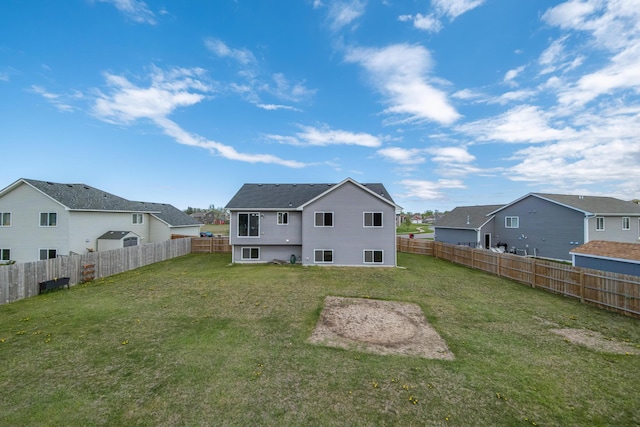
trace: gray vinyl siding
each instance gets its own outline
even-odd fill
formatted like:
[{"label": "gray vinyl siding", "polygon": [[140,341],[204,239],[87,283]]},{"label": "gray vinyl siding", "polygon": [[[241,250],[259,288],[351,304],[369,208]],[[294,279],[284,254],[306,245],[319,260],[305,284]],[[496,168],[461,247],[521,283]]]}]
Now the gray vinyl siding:
[{"label": "gray vinyl siding", "polygon": [[[248,210],[246,211],[231,212],[230,231],[230,243],[233,245],[252,246],[273,245],[302,245],[302,213],[294,211],[270,211]],[[258,237],[244,237],[238,236],[238,213],[256,212],[260,214],[260,232]],[[288,212],[288,225],[281,225],[277,224],[277,212]]]},{"label": "gray vinyl siding", "polygon": [[[351,183],[347,183],[305,206],[302,215],[303,232],[302,237],[302,260],[304,264],[314,264],[314,250],[320,249],[333,250],[333,265],[364,265],[363,256],[363,250],[384,250],[384,264],[365,264],[373,265],[396,266],[395,233],[395,206],[385,202]],[[363,227],[364,212],[383,212],[383,227]],[[315,212],[333,212],[333,227],[314,227]]]},{"label": "gray vinyl siding", "polygon": [[628,217],[630,222],[630,230],[622,230],[622,220],[623,216],[613,216],[595,215],[598,217],[604,217],[605,225],[604,231],[600,231],[596,230],[596,218],[588,218],[588,240],[603,240],[630,243],[634,243],[637,242],[640,235],[639,226],[639,220],[637,216],[624,215],[624,217]]},{"label": "gray vinyl siding", "polygon": [[[530,196],[497,212],[494,221],[495,232],[493,238],[495,243],[499,241],[507,244],[509,250],[516,249],[519,254],[535,255],[547,258],[567,260],[572,260],[569,251],[581,244],[585,243],[584,222],[585,215],[578,211],[534,197]],[[519,218],[519,228],[505,228],[505,218],[509,216],[515,216]]]},{"label": "gray vinyl siding", "polygon": [[436,227],[435,229],[436,241],[450,244],[459,245],[459,244],[466,245],[470,242],[481,243],[477,242],[478,234],[476,230],[443,228]]},{"label": "gray vinyl siding", "polygon": [[[237,263],[268,263],[274,260],[283,260],[289,262],[292,254],[296,256],[296,263],[301,263],[301,257],[302,249],[300,245],[264,245],[252,244],[248,241],[246,245],[243,244],[233,245],[233,260]],[[260,250],[260,255],[258,260],[242,260],[242,248],[247,247],[258,247]]]},{"label": "gray vinyl siding", "polygon": [[612,272],[616,273],[640,276],[640,264],[636,263],[613,260],[607,259],[582,256],[578,254],[574,254],[574,266]]}]

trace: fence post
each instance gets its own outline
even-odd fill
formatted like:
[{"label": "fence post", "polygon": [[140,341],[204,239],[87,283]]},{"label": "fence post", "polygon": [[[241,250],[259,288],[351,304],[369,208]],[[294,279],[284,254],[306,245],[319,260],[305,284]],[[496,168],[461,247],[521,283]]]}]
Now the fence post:
[{"label": "fence post", "polygon": [[537,262],[535,258],[532,258],[533,262],[532,263],[532,278],[531,276],[532,284],[531,282],[532,288],[534,288],[536,287],[536,272]]},{"label": "fence post", "polygon": [[579,272],[579,279],[580,295],[580,299],[581,303],[584,303],[585,302],[585,298],[584,273],[581,269]]}]

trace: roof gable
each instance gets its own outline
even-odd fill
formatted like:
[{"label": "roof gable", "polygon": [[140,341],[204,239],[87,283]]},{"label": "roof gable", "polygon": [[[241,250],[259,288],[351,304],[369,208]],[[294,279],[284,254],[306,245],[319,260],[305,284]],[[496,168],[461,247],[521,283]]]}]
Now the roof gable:
[{"label": "roof gable", "polygon": [[88,211],[124,212],[149,213],[170,226],[200,225],[200,223],[183,212],[169,204],[143,202],[131,201],[85,184],[69,184],[21,178],[4,189],[0,191],[0,197],[21,185],[27,185],[60,204],[69,210]]},{"label": "roof gable", "polygon": [[490,214],[499,208],[503,205],[479,205],[477,206],[467,206],[457,207],[440,218],[433,226],[437,228],[449,228],[472,229],[477,229],[483,226],[494,217]]},{"label": "roof gable", "polygon": [[635,203],[618,199],[612,197],[594,196],[570,195],[542,193],[530,193],[512,202],[497,209],[493,213],[497,212],[515,204],[528,197],[534,197],[589,215],[623,215],[640,216],[640,205]]},{"label": "roof gable", "polygon": [[349,178],[338,184],[244,184],[224,208],[233,210],[250,209],[258,209],[267,210],[271,209],[300,210],[306,205],[348,182],[352,183],[386,202],[395,206],[394,202],[382,184],[378,183],[360,184]]}]

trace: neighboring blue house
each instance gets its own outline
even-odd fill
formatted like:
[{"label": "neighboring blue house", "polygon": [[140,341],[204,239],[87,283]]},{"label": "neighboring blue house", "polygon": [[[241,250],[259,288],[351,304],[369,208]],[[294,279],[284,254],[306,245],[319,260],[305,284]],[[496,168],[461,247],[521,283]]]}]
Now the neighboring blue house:
[{"label": "neighboring blue house", "polygon": [[623,274],[640,276],[640,244],[636,243],[627,243],[603,241],[592,241],[571,250],[572,264],[577,267],[580,267],[600,270]]},{"label": "neighboring blue house", "polygon": [[492,212],[495,222],[494,231],[496,239],[507,244],[509,250],[519,254],[562,260],[571,260],[570,251],[583,244],[592,240],[600,240],[635,243],[640,235],[640,205],[610,197],[530,193]]},{"label": "neighboring blue house", "polygon": [[483,205],[481,206],[470,206],[458,207],[447,213],[436,222],[434,226],[435,234],[435,240],[446,243],[489,249],[499,243],[494,241],[493,235],[494,224],[493,220],[494,216],[489,214],[503,206],[501,205]]},{"label": "neighboring blue house", "polygon": [[349,178],[337,184],[244,184],[226,206],[230,213],[230,243],[232,247],[232,261],[238,263],[270,262],[274,260],[294,261],[306,265],[387,266],[396,266],[396,241],[395,237],[396,205],[384,186],[379,183],[361,184]]},{"label": "neighboring blue house", "polygon": [[610,197],[530,193],[508,204],[489,209],[483,206],[456,208],[435,224],[436,240],[451,243],[468,245],[477,242],[476,246],[486,248],[501,245],[506,247],[507,251],[523,255],[571,261],[570,251],[583,244],[592,240],[601,240],[631,243],[638,242],[640,235],[640,205]]}]

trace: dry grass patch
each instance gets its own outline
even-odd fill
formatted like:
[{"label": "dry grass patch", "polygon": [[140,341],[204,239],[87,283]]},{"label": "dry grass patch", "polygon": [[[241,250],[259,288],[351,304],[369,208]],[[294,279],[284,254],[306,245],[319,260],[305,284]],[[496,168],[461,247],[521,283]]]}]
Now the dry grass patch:
[{"label": "dry grass patch", "polygon": [[552,332],[565,338],[566,341],[576,344],[581,345],[593,350],[604,353],[634,355],[640,355],[640,349],[636,348],[630,344],[607,338],[598,332],[584,329],[568,328],[551,329]]},{"label": "dry grass patch", "polygon": [[312,343],[341,348],[358,350],[381,355],[396,354],[418,356],[430,359],[454,360],[454,356],[448,348],[446,343],[427,321],[421,309],[417,304],[401,302],[329,296],[325,300],[324,307],[317,324],[309,340]]}]

